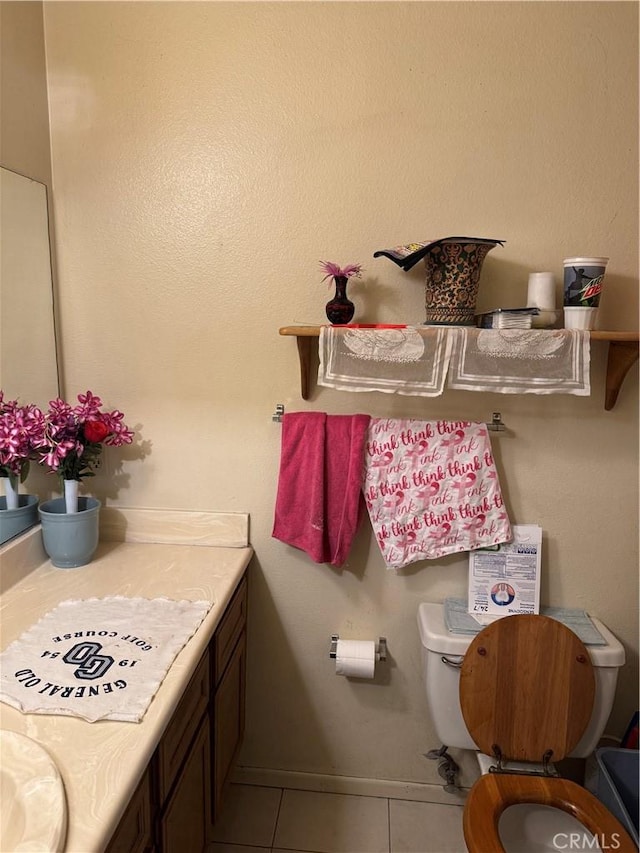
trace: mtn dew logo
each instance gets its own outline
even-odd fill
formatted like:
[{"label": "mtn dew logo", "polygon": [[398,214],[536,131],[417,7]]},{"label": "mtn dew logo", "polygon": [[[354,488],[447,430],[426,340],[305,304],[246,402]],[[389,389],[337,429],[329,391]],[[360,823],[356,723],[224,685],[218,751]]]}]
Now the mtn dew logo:
[{"label": "mtn dew logo", "polygon": [[590,301],[597,297],[599,298],[602,288],[602,283],[604,278],[603,274],[587,281],[585,285],[578,295],[581,302],[591,304]]},{"label": "mtn dew logo", "polygon": [[606,259],[587,259],[578,258],[566,260],[564,270],[564,295],[565,305],[571,306],[598,307],[602,290],[606,266]]}]

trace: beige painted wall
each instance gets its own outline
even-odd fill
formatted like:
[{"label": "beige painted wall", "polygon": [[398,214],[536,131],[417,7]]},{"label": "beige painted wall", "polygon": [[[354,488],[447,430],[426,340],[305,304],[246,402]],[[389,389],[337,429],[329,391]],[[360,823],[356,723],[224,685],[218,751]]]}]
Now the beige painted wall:
[{"label": "beige painted wall", "polygon": [[[51,207],[51,154],[42,3],[1,0],[0,5],[0,166],[44,184],[47,188],[48,224],[43,219],[33,233],[23,234],[26,241],[37,241],[34,245],[34,259],[47,251],[43,244],[47,237],[47,224],[53,236],[53,221]],[[51,297],[39,288],[46,286],[47,270],[36,261],[30,271],[38,270],[39,276],[32,282],[33,290],[26,299],[24,291],[30,284],[22,279],[20,303],[30,303],[32,312],[23,315],[20,330],[24,341],[27,327],[42,333],[23,355],[28,361],[27,372],[31,378],[25,385],[20,396],[21,402],[36,402],[43,405],[57,394],[57,379],[54,368],[56,355],[50,325]],[[50,496],[55,480],[42,469],[32,466],[28,490],[45,498]],[[6,377],[14,375],[13,367],[2,364],[0,368],[0,384],[7,390]],[[3,300],[3,311],[7,311],[8,303],[16,300]],[[55,260],[51,272],[55,282]],[[9,397],[16,392],[12,388]]]},{"label": "beige painted wall", "polygon": [[[105,472],[91,485],[109,504],[250,512],[256,558],[252,577],[247,737],[241,760],[245,765],[381,778],[438,782],[434,766],[421,755],[436,744],[422,690],[416,616],[417,603],[465,593],[466,559],[454,557],[387,573],[366,524],[343,571],[318,565],[270,537],[279,459],[280,427],[270,420],[275,407],[430,418],[485,419],[499,409],[511,431],[493,443],[511,516],[517,522],[539,522],[545,530],[543,602],[586,608],[602,618],[625,643],[629,655],[610,729],[619,735],[637,702],[637,367],[631,372],[614,412],[603,412],[604,345],[593,345],[593,397],[507,397],[451,391],[432,401],[316,390],[309,403],[301,402],[295,341],[277,336],[282,324],[323,322],[328,290],[320,283],[319,259],[366,264],[365,279],[355,288],[359,321],[423,321],[422,270],[406,274],[371,254],[377,248],[449,233],[483,234],[508,240],[485,263],[479,307],[524,300],[528,271],[551,268],[559,277],[566,254],[606,254],[612,257],[601,314],[604,328],[637,328],[638,292],[637,255],[637,5],[633,3],[57,3],[44,4],[66,392],[92,390],[125,412],[146,450],[143,460],[109,455]],[[332,631],[348,637],[388,636],[391,659],[377,683],[351,683],[335,676],[327,652]]]},{"label": "beige painted wall", "polygon": [[43,8],[40,2],[15,2],[11,0],[1,0],[0,10],[0,162],[5,167],[50,186],[51,180],[51,167],[47,89],[44,43]]}]

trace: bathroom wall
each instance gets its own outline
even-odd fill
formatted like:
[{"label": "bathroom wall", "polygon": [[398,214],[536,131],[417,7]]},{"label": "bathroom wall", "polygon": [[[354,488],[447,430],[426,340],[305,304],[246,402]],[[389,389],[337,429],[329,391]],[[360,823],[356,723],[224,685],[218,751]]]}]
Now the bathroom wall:
[{"label": "bathroom wall", "polygon": [[[323,322],[327,293],[317,261],[363,262],[365,278],[352,288],[360,321],[421,322],[424,317],[422,268],[406,274],[372,255],[377,248],[454,233],[505,238],[484,264],[479,307],[524,303],[528,271],[551,269],[560,277],[563,256],[588,253],[611,256],[600,322],[607,329],[637,328],[638,10],[635,3],[448,3],[54,2],[44,6],[66,394],[92,389],[138,430],[141,452],[111,453],[91,488],[111,505],[249,511],[256,558],[252,575],[247,736],[241,759],[244,766],[396,780],[439,781],[423,752],[437,745],[423,698],[416,618],[418,602],[465,594],[467,561],[463,555],[387,572],[366,523],[342,571],[319,565],[271,537],[281,427],[270,420],[275,407],[425,418],[486,419],[499,409],[511,431],[493,442],[511,518],[545,528],[543,602],[585,608],[602,618],[624,642],[629,656],[609,730],[619,736],[636,705],[638,660],[637,367],[632,370],[613,412],[603,412],[605,344],[593,344],[592,397],[517,397],[455,392],[430,400],[316,390],[308,403],[301,401],[295,340],[277,335],[283,324]],[[331,632],[354,638],[387,635],[391,659],[374,683],[351,683],[335,676],[328,654]]]},{"label": "bathroom wall", "polygon": [[[16,2],[1,0],[0,5],[0,166],[44,184],[47,188],[47,204],[49,211],[49,235],[53,238],[53,222],[51,206],[51,155],[44,36],[43,7],[41,2]],[[32,314],[36,317],[36,326],[43,334],[37,347],[31,344],[29,350],[29,376],[37,376],[39,359],[48,358],[48,365],[55,365],[56,353],[51,337],[50,320],[51,302],[41,290],[42,280],[33,281],[33,290],[29,297]],[[22,402],[43,402],[57,396],[56,372],[48,367],[35,383],[26,386],[20,398]],[[29,483],[31,492],[45,498],[51,495],[55,480],[42,469],[32,466]],[[0,364],[0,387],[7,389],[5,378],[14,372]],[[48,395],[41,399],[30,396],[34,386],[44,392],[48,388]],[[29,235],[29,239],[45,240],[47,235],[37,231]],[[52,279],[55,283],[55,262],[53,258]],[[25,327],[30,318],[22,317]],[[20,301],[26,301],[23,293]],[[5,302],[2,310],[8,309]]]},{"label": "bathroom wall", "polygon": [[0,10],[0,161],[3,166],[47,185],[51,183],[51,165],[46,71],[45,62],[43,15],[42,2],[26,3],[1,0]]}]

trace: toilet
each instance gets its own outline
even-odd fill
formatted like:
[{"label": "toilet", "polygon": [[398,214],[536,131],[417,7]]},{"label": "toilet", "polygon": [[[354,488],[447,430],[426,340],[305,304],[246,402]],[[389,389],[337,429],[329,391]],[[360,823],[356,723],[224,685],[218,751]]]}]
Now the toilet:
[{"label": "toilet", "polygon": [[467,796],[462,819],[468,853],[530,853],[535,851],[594,850],[636,853],[637,847],[619,822],[588,790],[571,781],[560,778],[553,764],[567,756],[585,758],[593,753],[602,735],[613,704],[618,672],[625,659],[623,646],[599,620],[591,619],[607,644],[586,646],[563,624],[546,616],[516,615],[499,619],[475,635],[450,633],[445,624],[444,604],[422,603],[417,610],[427,702],[437,736],[444,746],[477,751],[482,774]]}]

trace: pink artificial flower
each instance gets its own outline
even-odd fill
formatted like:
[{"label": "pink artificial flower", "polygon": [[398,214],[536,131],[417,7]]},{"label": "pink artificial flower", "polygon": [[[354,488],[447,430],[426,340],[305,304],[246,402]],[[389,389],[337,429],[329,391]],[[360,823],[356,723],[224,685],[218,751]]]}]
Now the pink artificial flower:
[{"label": "pink artificial flower", "polygon": [[93,475],[93,469],[101,454],[103,445],[117,446],[132,443],[134,434],[123,422],[123,413],[118,410],[107,412],[101,411],[102,400],[87,390],[86,394],[78,394],[78,404],[74,407],[59,398],[50,402],[45,421],[45,436],[41,448],[40,461],[63,478],[80,480],[84,477]]},{"label": "pink artificial flower", "polygon": [[320,264],[321,268],[325,275],[322,281],[324,281],[328,278],[344,277],[348,278],[353,277],[361,277],[362,267],[360,264],[350,264],[342,268],[338,265],[332,262],[321,261]]},{"label": "pink artificial flower", "polygon": [[132,431],[122,422],[124,414],[118,410],[114,410],[109,413],[102,413],[102,421],[109,427],[109,433],[104,443],[110,446],[120,446],[132,442],[135,433]]},{"label": "pink artificial flower", "polygon": [[32,404],[20,406],[17,400],[5,401],[4,392],[0,391],[0,475],[15,480],[23,481],[27,475],[30,461],[37,458],[37,453],[44,440],[44,416],[40,409]]},{"label": "pink artificial flower", "polygon": [[78,400],[80,404],[73,408],[74,414],[80,419],[85,420],[98,419],[100,415],[100,409],[102,402],[100,398],[87,391],[87,393],[78,395]]}]

